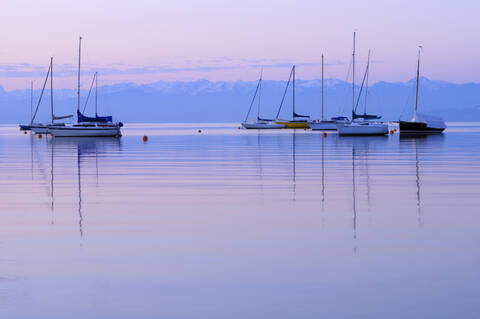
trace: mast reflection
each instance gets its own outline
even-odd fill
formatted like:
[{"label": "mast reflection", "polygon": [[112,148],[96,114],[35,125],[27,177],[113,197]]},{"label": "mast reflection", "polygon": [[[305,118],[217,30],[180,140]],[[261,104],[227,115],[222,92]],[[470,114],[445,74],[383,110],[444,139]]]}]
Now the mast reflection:
[{"label": "mast reflection", "polygon": [[98,154],[108,154],[114,151],[118,151],[121,147],[121,143],[119,139],[106,137],[102,138],[92,138],[85,137],[81,138],[52,138],[50,143],[51,149],[51,201],[52,213],[55,208],[54,201],[54,161],[64,161],[71,162],[68,160],[75,156],[76,162],[77,196],[77,202],[78,224],[80,236],[83,237],[84,233],[84,189],[90,184],[84,185],[82,170],[89,167],[95,167],[96,175],[95,184],[97,188],[100,182],[101,174],[99,174],[99,168],[102,157]]}]

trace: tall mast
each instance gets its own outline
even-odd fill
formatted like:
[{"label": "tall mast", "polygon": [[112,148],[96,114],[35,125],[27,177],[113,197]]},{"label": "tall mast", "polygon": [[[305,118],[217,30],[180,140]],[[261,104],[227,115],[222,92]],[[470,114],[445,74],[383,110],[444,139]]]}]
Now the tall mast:
[{"label": "tall mast", "polygon": [[414,116],[416,119],[417,114],[418,102],[419,82],[419,76],[420,60],[421,46],[419,46],[418,53],[417,71],[416,86],[416,94],[415,107],[415,111]]},{"label": "tall mast", "polygon": [[263,67],[262,65],[261,72],[261,73],[259,81],[259,96],[258,101],[257,116],[257,120],[259,119],[260,111],[261,95],[262,84],[263,72]]},{"label": "tall mast", "polygon": [[293,119],[295,119],[295,64],[293,67]]},{"label": "tall mast", "polygon": [[95,114],[96,118],[98,116],[97,111],[97,99],[98,83],[98,72],[95,72],[95,101]]},{"label": "tall mast", "polygon": [[79,112],[80,108],[80,78],[81,54],[81,42],[82,38],[80,35],[79,40],[79,47],[78,64],[78,78],[77,95],[78,102],[77,105],[77,109]]},{"label": "tall mast", "polygon": [[354,111],[355,103],[355,43],[356,33],[354,30],[353,40],[353,44],[352,63],[352,112]]},{"label": "tall mast", "polygon": [[50,74],[51,94],[51,118],[52,124],[54,123],[54,119],[53,104],[53,57],[51,57],[51,61],[50,68],[51,70]]},{"label": "tall mast", "polygon": [[322,53],[322,122],[324,119],[324,56]]},{"label": "tall mast", "polygon": [[30,103],[31,101],[30,106],[30,118],[32,118],[33,112],[33,79],[31,82],[31,90],[30,94],[31,92],[30,96],[31,94],[30,98],[31,96]]}]

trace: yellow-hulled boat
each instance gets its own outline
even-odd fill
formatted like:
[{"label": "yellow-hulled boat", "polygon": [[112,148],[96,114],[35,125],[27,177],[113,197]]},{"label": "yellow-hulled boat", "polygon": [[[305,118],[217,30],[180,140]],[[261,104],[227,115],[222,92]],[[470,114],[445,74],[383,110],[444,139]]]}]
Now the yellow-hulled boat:
[{"label": "yellow-hulled boat", "polygon": [[[285,125],[285,128],[292,129],[297,129],[295,128],[304,129],[309,128],[307,119],[311,116],[297,114],[295,111],[295,64],[292,68],[285,90],[277,115],[275,122],[276,124]],[[293,83],[292,87],[293,91],[292,98],[293,105],[292,120],[283,120],[278,118],[280,114],[287,91],[292,78],[293,76]]]},{"label": "yellow-hulled boat", "polygon": [[285,125],[285,128],[295,129],[298,128],[309,128],[309,126],[307,122],[307,120],[279,120],[275,121],[276,124],[280,124]]}]

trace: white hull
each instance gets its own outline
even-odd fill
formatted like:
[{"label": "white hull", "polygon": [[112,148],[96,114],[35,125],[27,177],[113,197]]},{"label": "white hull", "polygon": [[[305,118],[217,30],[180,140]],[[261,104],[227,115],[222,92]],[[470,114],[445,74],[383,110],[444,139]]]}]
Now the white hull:
[{"label": "white hull", "polygon": [[121,136],[120,127],[78,127],[72,126],[74,127],[66,127],[50,128],[49,132],[53,134],[54,137],[117,137]]},{"label": "white hull", "polygon": [[337,124],[337,128],[339,135],[384,135],[388,134],[388,125],[385,123],[381,123],[365,122],[357,123],[353,122],[348,124]]},{"label": "white hull", "polygon": [[284,128],[287,126],[283,124],[279,124],[272,122],[258,122],[256,123],[242,123],[242,126],[246,129],[279,129]]},{"label": "white hull", "polygon": [[308,123],[309,127],[313,130],[337,130],[337,123],[332,121],[309,121]]}]

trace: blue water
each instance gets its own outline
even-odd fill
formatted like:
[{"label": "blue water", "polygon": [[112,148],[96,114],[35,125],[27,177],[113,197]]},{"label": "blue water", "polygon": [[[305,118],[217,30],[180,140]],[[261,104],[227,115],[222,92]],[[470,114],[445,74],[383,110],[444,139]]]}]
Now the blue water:
[{"label": "blue water", "polygon": [[[341,137],[302,130],[260,131],[239,130],[235,124],[176,124],[126,125],[122,139],[56,138],[25,135],[14,126],[0,126],[0,318],[464,318],[478,318],[480,311],[480,247],[480,123],[451,123],[444,135],[405,139],[396,134],[386,137]],[[149,135],[148,143],[141,142],[144,134]]]}]

